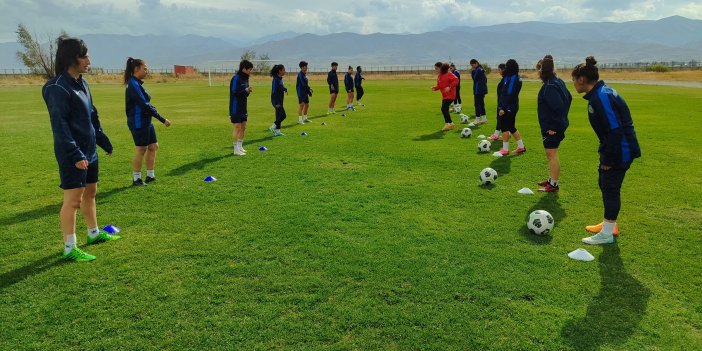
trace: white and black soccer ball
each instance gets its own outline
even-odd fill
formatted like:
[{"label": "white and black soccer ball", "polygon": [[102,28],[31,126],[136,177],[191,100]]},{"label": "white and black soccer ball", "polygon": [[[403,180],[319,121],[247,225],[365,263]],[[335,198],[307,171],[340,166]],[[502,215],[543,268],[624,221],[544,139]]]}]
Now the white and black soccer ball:
[{"label": "white and black soccer ball", "polygon": [[485,185],[489,185],[494,184],[498,176],[497,172],[493,169],[488,167],[483,169],[480,174],[480,179],[482,184]]},{"label": "white and black soccer ball", "polygon": [[460,115],[461,121],[462,124],[466,124],[469,123],[469,116],[464,114],[462,114]]},{"label": "white and black soccer ball", "polygon": [[478,152],[486,152],[490,151],[491,147],[491,145],[490,141],[486,140],[481,140],[478,144]]},{"label": "white and black soccer ball", "polygon": [[472,130],[470,128],[466,127],[467,128],[463,128],[463,130],[461,132],[461,137],[466,138],[470,137],[472,134]]},{"label": "white and black soccer ball", "polygon": [[533,233],[537,235],[548,235],[553,229],[555,223],[554,219],[550,213],[544,210],[536,210],[529,214],[529,218],[527,224],[528,229]]}]

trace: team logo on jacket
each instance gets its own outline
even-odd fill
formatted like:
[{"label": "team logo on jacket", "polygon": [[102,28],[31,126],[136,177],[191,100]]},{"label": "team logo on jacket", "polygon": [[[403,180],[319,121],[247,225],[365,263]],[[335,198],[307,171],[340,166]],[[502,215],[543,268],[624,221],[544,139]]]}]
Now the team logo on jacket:
[{"label": "team logo on jacket", "polygon": [[594,114],[595,113],[594,109],[592,105],[588,104],[588,111],[590,114]]}]

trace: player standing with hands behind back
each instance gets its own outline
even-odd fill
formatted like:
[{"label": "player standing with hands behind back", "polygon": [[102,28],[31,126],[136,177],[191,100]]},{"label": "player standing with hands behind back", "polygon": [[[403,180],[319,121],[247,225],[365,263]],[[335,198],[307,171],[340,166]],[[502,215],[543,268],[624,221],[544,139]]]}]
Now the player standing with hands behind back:
[{"label": "player standing with hands behind back", "polygon": [[309,97],[312,96],[312,90],[309,85],[307,74],[308,68],[308,63],[302,60],[299,64],[300,71],[298,72],[296,84],[296,91],[297,91],[299,107],[298,112],[298,123],[302,124],[310,122],[307,115],[309,106]]},{"label": "player standing with hands behind back", "polygon": [[329,87],[330,97],[328,108],[327,115],[331,114],[336,113],[334,110],[336,98],[339,91],[339,83],[337,73],[338,63],[332,61],[331,66],[331,71],[328,72],[327,83]]},{"label": "player standing with hands behind back", "polygon": [[96,145],[106,151],[108,156],[112,154],[113,148],[108,138],[102,130],[87,82],[83,80],[82,74],[88,72],[90,61],[87,48],[81,39],[62,37],[58,37],[55,65],[56,76],[48,81],[42,88],[42,95],[49,113],[54,144],[54,152],[58,164],[60,179],[60,186],[63,190],[63,202],[60,212],[60,225],[65,244],[63,258],[70,261],[92,261],[96,257],[82,251],[77,245],[76,230],[76,212],[79,207],[88,228],[87,244],[91,244],[119,239],[119,236],[108,234],[98,228],[95,199],[98,179],[98,155]]},{"label": "player standing with hands behind back", "polygon": [[254,90],[249,84],[249,77],[253,69],[253,64],[247,60],[242,60],[239,65],[239,69],[230,81],[229,102],[229,108],[230,120],[233,125],[234,155],[241,156],[246,155],[246,151],[243,147],[243,142],[245,135],[246,125],[248,117],[247,106],[248,95]]}]

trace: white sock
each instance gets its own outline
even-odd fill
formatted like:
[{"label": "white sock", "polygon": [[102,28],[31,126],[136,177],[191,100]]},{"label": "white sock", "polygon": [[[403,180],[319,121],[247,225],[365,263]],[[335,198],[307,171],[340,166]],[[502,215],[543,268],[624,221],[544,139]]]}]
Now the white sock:
[{"label": "white sock", "polygon": [[517,141],[518,147],[520,148],[524,148],[524,144],[522,139],[521,139]]},{"label": "white sock", "polygon": [[308,119],[308,117],[305,113],[305,115],[303,115],[303,119],[306,120]]},{"label": "white sock", "polygon": [[77,244],[77,240],[75,232],[74,234],[69,234],[65,241],[65,246],[64,250],[65,254],[68,254]]},{"label": "white sock", "polygon": [[500,133],[500,131],[499,130],[495,130],[494,135],[498,136]]},{"label": "white sock", "polygon": [[94,238],[99,235],[99,230],[96,226],[95,228],[90,228],[87,230],[89,238]]},{"label": "white sock", "polygon": [[238,139],[240,140],[237,140],[236,144],[235,144],[238,149],[243,149],[243,139]]},{"label": "white sock", "polygon": [[613,232],[616,222],[610,222],[606,220],[604,220],[601,232],[604,234],[609,235],[613,235]]},{"label": "white sock", "polygon": [[549,184],[553,186],[554,187],[558,187],[558,180],[554,180],[549,177],[549,181],[548,179]]},{"label": "white sock", "polygon": [[303,121],[303,117],[301,115],[299,116],[298,117],[299,122],[302,122]]},{"label": "white sock", "polygon": [[482,121],[485,122],[487,122],[487,118],[486,115],[483,115],[482,117]]},{"label": "white sock", "polygon": [[505,150],[509,150],[509,142],[504,142],[503,140],[503,145],[502,149]]},{"label": "white sock", "polygon": [[153,170],[148,170],[147,168],[147,177],[155,178],[155,171]]},{"label": "white sock", "polygon": [[133,180],[136,181],[140,179],[141,179],[141,173],[140,171],[136,172],[138,171],[133,171]]}]

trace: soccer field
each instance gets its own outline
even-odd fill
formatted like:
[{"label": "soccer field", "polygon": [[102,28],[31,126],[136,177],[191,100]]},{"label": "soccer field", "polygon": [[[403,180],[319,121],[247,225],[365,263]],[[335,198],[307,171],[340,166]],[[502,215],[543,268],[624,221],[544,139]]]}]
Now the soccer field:
[{"label": "soccer field", "polygon": [[[159,142],[155,185],[131,187],[131,160],[134,148],[124,113],[124,85],[92,83],[91,90],[104,128],[116,149],[110,158],[100,150],[98,222],[122,227],[123,240],[83,248],[98,259],[89,263],[62,263],[58,214],[62,199],[48,115],[39,86],[0,87],[1,214],[0,220],[0,350],[93,349],[392,350],[702,350],[702,165],[696,132],[702,129],[702,89],[615,84],[631,109],[643,156],[635,161],[623,184],[619,243],[601,247],[585,247],[597,258],[592,262],[571,261],[565,254],[583,246],[584,226],[601,222],[603,212],[597,180],[597,140],[587,120],[587,104],[568,84],[574,98],[566,140],[561,144],[561,192],[521,196],[517,191],[547,177],[547,166],[536,116],[537,82],[524,82],[517,124],[528,150],[524,155],[497,158],[477,152],[478,134],[490,135],[494,128],[494,114],[466,140],[460,137],[460,128],[441,133],[440,94],[431,90],[434,80],[365,81],[365,105],[356,112],[323,116],[329,98],[323,82],[312,81],[311,124],[298,125],[294,75],[287,75],[285,136],[273,138],[267,130],[274,118],[268,79],[256,80],[250,100],[245,157],[233,157],[227,86],[207,87],[206,82],[144,83],[160,113],[174,123],[169,129],[155,121]],[[535,209],[546,209],[557,221],[553,234],[541,238],[526,231],[526,216]],[[494,187],[479,187],[478,172],[485,167],[495,168],[500,175]],[[495,111],[495,81],[490,81],[487,110]],[[78,215],[78,244],[85,244],[86,229]],[[464,112],[471,112],[472,100],[464,86]],[[337,108],[344,106],[345,96],[338,96]],[[211,174],[218,182],[202,181]]]}]

